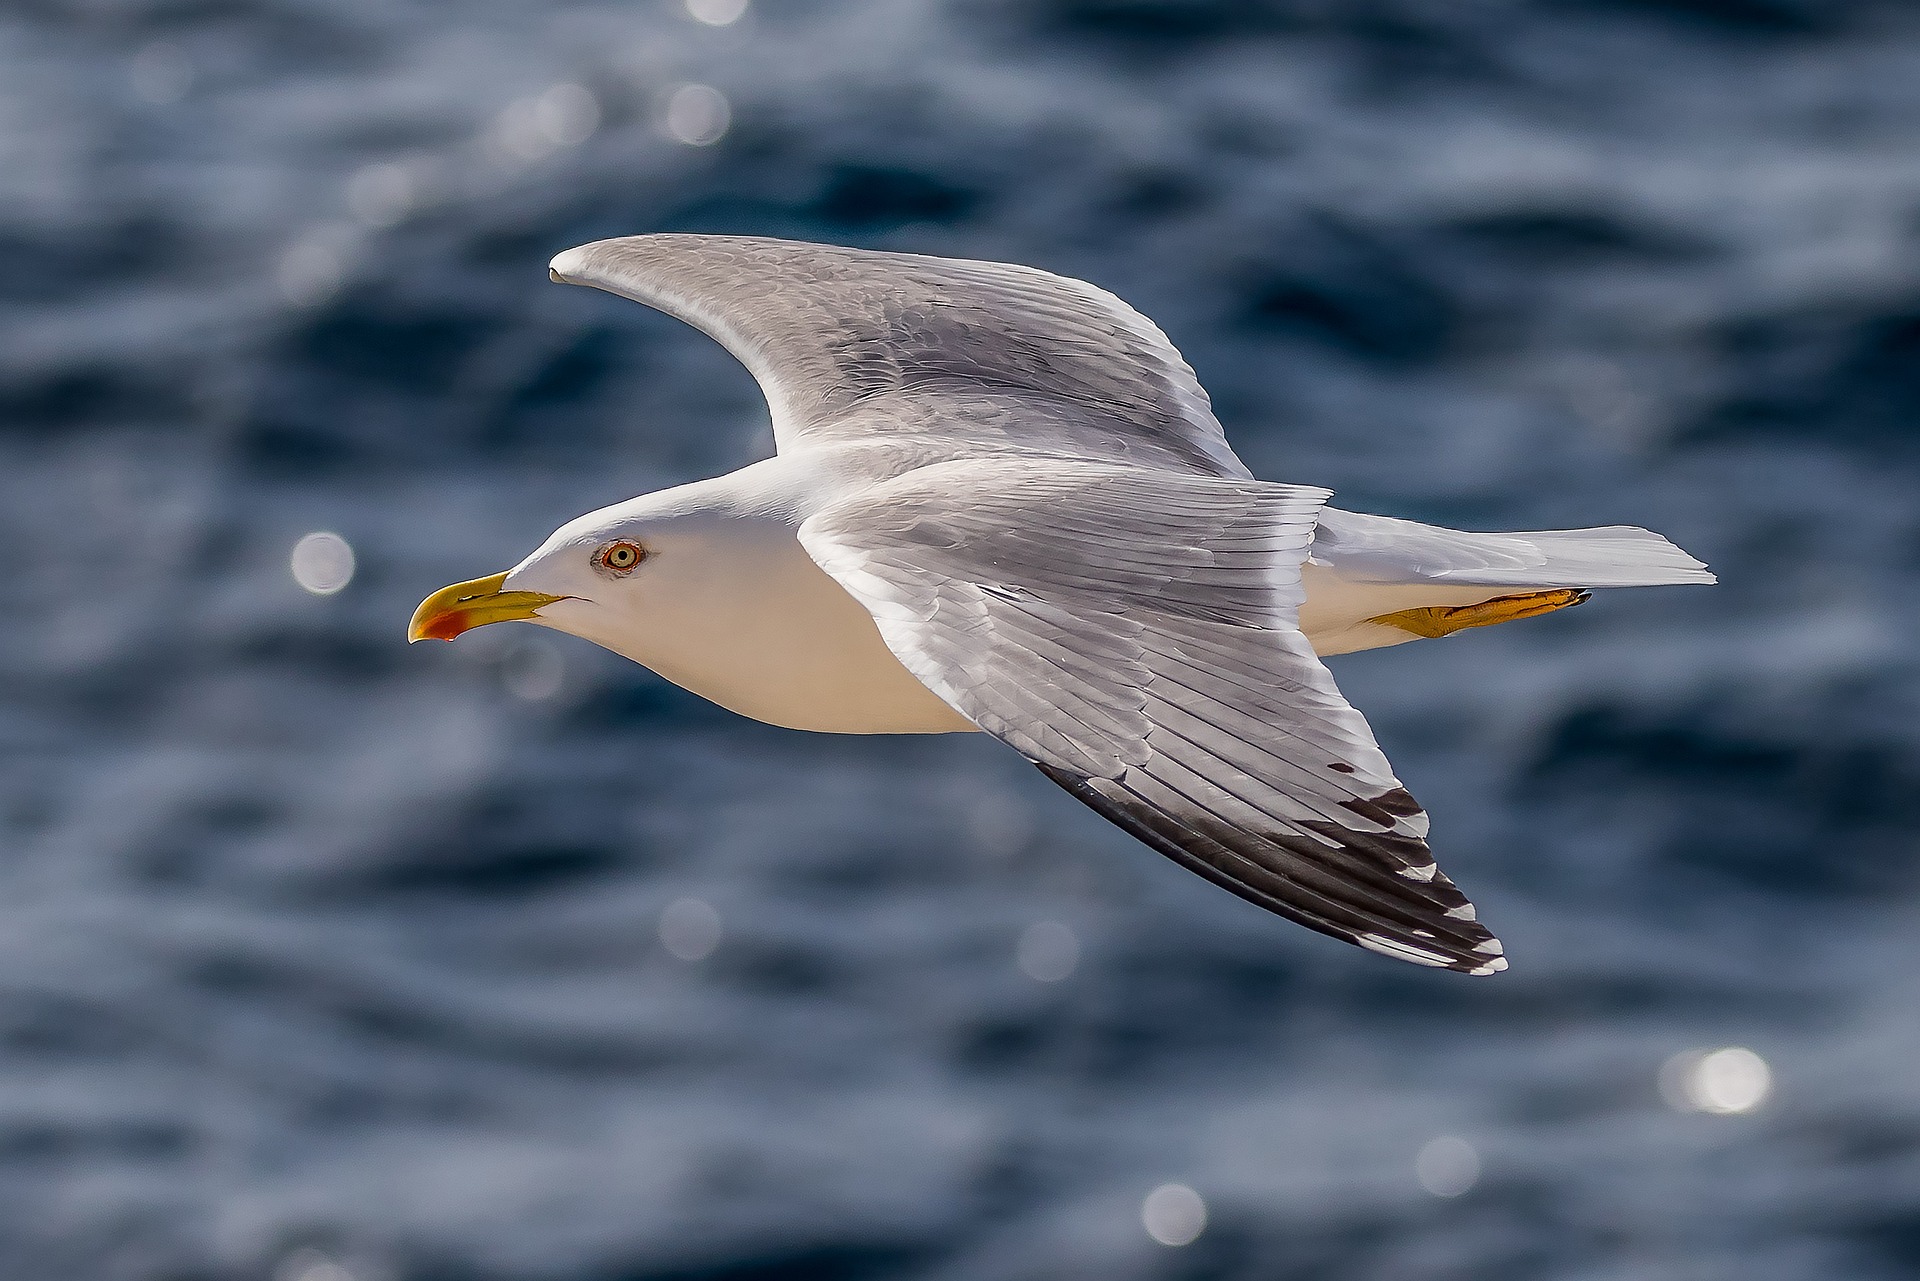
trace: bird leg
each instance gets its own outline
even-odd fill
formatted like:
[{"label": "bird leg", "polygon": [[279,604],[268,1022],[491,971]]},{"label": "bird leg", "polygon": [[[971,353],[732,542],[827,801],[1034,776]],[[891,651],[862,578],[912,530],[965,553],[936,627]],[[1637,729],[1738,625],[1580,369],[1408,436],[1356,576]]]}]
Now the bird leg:
[{"label": "bird leg", "polygon": [[1472,605],[1414,608],[1377,616],[1367,621],[1397,628],[1423,638],[1439,638],[1462,630],[1536,616],[1583,603],[1591,594],[1585,589],[1554,589],[1504,596]]}]

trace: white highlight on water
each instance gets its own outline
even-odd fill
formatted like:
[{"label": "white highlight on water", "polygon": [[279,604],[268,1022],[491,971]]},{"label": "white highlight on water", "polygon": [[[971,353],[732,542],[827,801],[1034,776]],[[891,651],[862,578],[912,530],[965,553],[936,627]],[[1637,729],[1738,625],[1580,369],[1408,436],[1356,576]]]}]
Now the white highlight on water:
[{"label": "white highlight on water", "polygon": [[1482,1167],[1478,1151],[1465,1140],[1457,1136],[1443,1135],[1433,1139],[1421,1148],[1415,1159],[1415,1174],[1424,1189],[1436,1197],[1450,1198],[1460,1196],[1471,1189],[1478,1181]]},{"label": "white highlight on water", "polygon": [[661,125],[670,138],[686,145],[695,146],[711,145],[726,135],[731,123],[731,109],[727,98],[714,87],[698,83],[679,86],[667,96]]},{"label": "white highlight on water", "polygon": [[289,565],[292,577],[301,588],[315,595],[332,595],[344,589],[354,576],[356,561],[352,546],[337,533],[317,531],[301,537],[292,550]]},{"label": "white highlight on water", "polygon": [[1154,1188],[1143,1200],[1140,1215],[1143,1226],[1150,1237],[1162,1245],[1180,1247],[1190,1244],[1200,1236],[1206,1227],[1208,1216],[1204,1200],[1192,1187],[1178,1183],[1167,1183]]},{"label": "white highlight on water", "polygon": [[690,17],[706,25],[717,27],[731,25],[744,15],[749,7],[749,0],[685,0],[685,7]]},{"label": "white highlight on water", "polygon": [[536,100],[536,115],[540,127],[553,142],[562,146],[575,146],[583,142],[595,132],[601,120],[601,109],[595,96],[584,87],[574,83],[561,83],[551,87]]},{"label": "white highlight on water", "polygon": [[1659,1069],[1658,1084],[1661,1095],[1675,1111],[1730,1115],[1749,1113],[1763,1104],[1772,1091],[1772,1069],[1760,1055],[1747,1047],[1733,1046],[1711,1050],[1691,1049],[1673,1056]]},{"label": "white highlight on water", "polygon": [[560,83],[535,96],[516,100],[501,112],[495,123],[491,143],[497,154],[508,160],[531,161],[546,156],[559,148],[579,145],[595,132],[603,117],[598,99],[585,87],[572,83]]},{"label": "white highlight on water", "polygon": [[317,1250],[302,1247],[282,1259],[273,1271],[273,1281],[356,1281],[352,1273],[345,1267]]},{"label": "white highlight on water", "polygon": [[1054,921],[1041,921],[1030,925],[1022,932],[1016,948],[1016,960],[1019,968],[1034,980],[1047,983],[1058,982],[1068,978],[1077,967],[1080,947],[1076,934],[1068,925]]},{"label": "white highlight on water", "polygon": [[663,912],[658,927],[661,943],[672,955],[684,961],[697,962],[705,959],[716,950],[722,936],[722,924],[718,912],[706,901],[696,898],[684,898],[673,901]]}]

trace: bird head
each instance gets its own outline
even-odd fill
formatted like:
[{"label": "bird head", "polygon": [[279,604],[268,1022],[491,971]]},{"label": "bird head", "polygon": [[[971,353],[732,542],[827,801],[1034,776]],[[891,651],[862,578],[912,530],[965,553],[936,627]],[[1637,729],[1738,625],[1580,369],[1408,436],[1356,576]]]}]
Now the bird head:
[{"label": "bird head", "polygon": [[554,532],[538,549],[509,571],[447,586],[424,599],[413,614],[408,629],[408,640],[452,640],[475,627],[503,621],[528,621],[596,639],[595,633],[619,618],[645,615],[645,597],[657,595],[674,573],[669,549],[685,543],[692,532],[687,513],[660,512],[657,494],[580,516]]},{"label": "bird head", "polygon": [[677,625],[756,558],[743,543],[764,521],[744,519],[736,488],[720,478],[653,493],[578,517],[556,530],[534,552],[509,571],[445,587],[419,604],[408,627],[408,640],[452,640],[475,627],[502,621],[526,621],[568,632],[632,656],[632,646]]}]

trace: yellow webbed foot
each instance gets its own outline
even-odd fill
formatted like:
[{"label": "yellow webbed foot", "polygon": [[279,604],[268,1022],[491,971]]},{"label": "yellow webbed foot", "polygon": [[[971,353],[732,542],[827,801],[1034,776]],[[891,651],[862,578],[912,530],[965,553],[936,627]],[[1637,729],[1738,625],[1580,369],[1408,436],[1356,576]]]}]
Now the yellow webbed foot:
[{"label": "yellow webbed foot", "polygon": [[1589,599],[1590,592],[1584,589],[1555,589],[1499,597],[1473,605],[1415,608],[1377,616],[1367,621],[1397,628],[1423,638],[1439,638],[1462,630],[1532,617],[1579,604]]}]

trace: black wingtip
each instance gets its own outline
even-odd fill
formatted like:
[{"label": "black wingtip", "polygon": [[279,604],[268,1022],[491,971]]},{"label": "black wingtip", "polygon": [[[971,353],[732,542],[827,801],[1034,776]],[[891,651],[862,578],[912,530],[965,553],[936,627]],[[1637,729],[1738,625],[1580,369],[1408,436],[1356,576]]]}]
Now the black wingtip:
[{"label": "black wingtip", "polygon": [[[1180,817],[1145,802],[1122,782],[1094,778],[1036,761],[1039,770],[1082,802],[1164,856],[1253,904],[1321,933],[1401,961],[1478,977],[1507,970],[1503,945],[1478,922],[1474,907],[1426,855],[1424,843],[1408,837],[1348,834],[1342,852],[1351,861],[1337,873],[1324,863],[1334,846],[1315,852],[1285,836],[1240,830],[1209,832],[1214,826],[1194,816]],[[1369,864],[1385,860],[1399,867],[1397,874]],[[1414,846],[1425,861],[1414,867],[1408,858]],[[1373,798],[1397,805],[1397,796]],[[1327,826],[1330,839],[1339,831]]]}]

